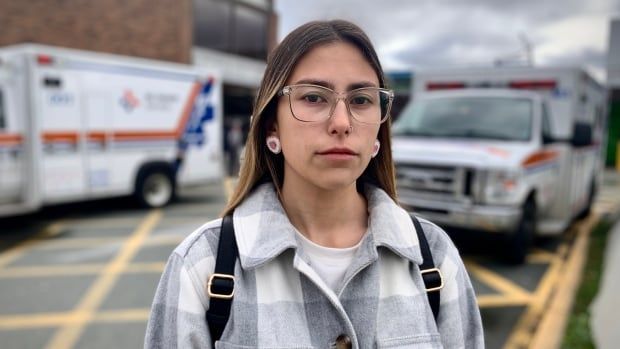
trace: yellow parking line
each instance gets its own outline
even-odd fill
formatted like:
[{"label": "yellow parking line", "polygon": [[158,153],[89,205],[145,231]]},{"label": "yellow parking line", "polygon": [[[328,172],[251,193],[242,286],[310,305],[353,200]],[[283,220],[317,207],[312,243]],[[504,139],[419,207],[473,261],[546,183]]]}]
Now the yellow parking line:
[{"label": "yellow parking line", "polygon": [[532,249],[532,250],[528,255],[526,259],[527,263],[532,264],[549,264],[553,261],[557,254],[541,249]]},{"label": "yellow parking line", "polygon": [[69,218],[65,220],[66,224],[71,226],[77,229],[84,228],[90,229],[95,228],[108,228],[106,229],[115,228],[126,228],[129,230],[133,229],[140,221],[140,217],[109,217],[97,218],[87,217],[85,218]]},{"label": "yellow parking line", "polygon": [[546,298],[550,294],[553,287],[557,282],[559,275],[559,269],[562,265],[564,261],[564,257],[569,246],[565,243],[562,243],[557,250],[555,259],[551,263],[548,271],[545,275],[541,280],[535,292],[535,300],[537,303],[541,303],[545,302]]},{"label": "yellow parking line", "polygon": [[112,244],[116,244],[120,245],[124,241],[124,237],[77,237],[75,238],[65,238],[54,240],[48,241],[44,244],[42,244],[32,247],[38,250],[48,250],[63,249],[80,248],[105,245]]},{"label": "yellow parking line", "polygon": [[51,327],[79,322],[78,321],[80,315],[74,312],[72,313],[66,312],[68,313],[51,313],[20,315],[6,315],[0,316],[0,329],[4,330],[27,329],[34,328]]},{"label": "yellow parking line", "polygon": [[93,322],[114,322],[145,322],[148,320],[150,313],[150,309],[146,308],[147,309],[127,309],[111,311],[101,312],[95,315]]},{"label": "yellow parking line", "polygon": [[[104,270],[106,264],[83,264],[81,265],[61,265],[39,266],[31,266],[15,267],[0,269],[0,279],[30,278],[37,277],[66,276],[87,275],[98,274],[108,272]],[[135,263],[126,266],[122,273],[161,273],[164,269],[166,263],[160,262],[155,262],[151,263]]]},{"label": "yellow parking line", "polygon": [[166,263],[164,262],[154,262],[152,263],[135,263],[127,266],[124,272],[127,273],[163,273]]},{"label": "yellow parking line", "polygon": [[484,283],[502,293],[503,296],[509,298],[511,297],[520,302],[522,300],[531,298],[531,294],[521,287],[504,277],[490,270],[472,262],[467,262],[466,267],[469,273]]},{"label": "yellow parking line", "polygon": [[120,274],[136,253],[147,236],[150,232],[157,224],[162,216],[161,210],[154,210],[143,220],[136,230],[124,244],[121,250],[111,262],[107,264],[103,272],[99,277],[91,286],[72,313],[73,316],[77,316],[79,320],[75,323],[68,324],[59,329],[46,347],[56,349],[68,349],[73,347],[83,331],[86,324],[93,320],[95,312],[111,289],[116,282]]},{"label": "yellow parking line", "polygon": [[64,221],[57,221],[52,223],[51,223],[45,227],[31,238],[16,246],[0,254],[0,268],[2,268],[9,264],[19,257],[28,250],[33,247],[41,243],[41,240],[49,237],[54,236],[61,232],[64,227]]},{"label": "yellow parking line", "polygon": [[569,313],[573,302],[587,254],[587,249],[590,233],[600,219],[601,215],[612,212],[617,212],[620,207],[618,201],[615,197],[613,201],[601,203],[599,199],[593,209],[593,213],[586,219],[574,225],[570,234],[575,234],[576,238],[569,251],[567,243],[563,243],[556,252],[556,256],[536,291],[535,299],[520,319],[510,336],[504,348],[508,349],[528,347],[533,349],[544,348],[555,348],[560,346]]},{"label": "yellow parking line", "polygon": [[515,295],[494,295],[481,295],[477,297],[477,302],[479,307],[482,308],[507,307],[514,306],[521,306],[529,304],[531,301],[531,297],[527,296],[527,297]]},{"label": "yellow parking line", "polygon": [[213,207],[222,205],[219,202],[215,203],[211,202],[197,208],[180,208],[177,212],[184,214],[180,216],[175,214],[175,212],[170,210],[166,212],[165,222],[164,220],[161,226],[170,228],[175,226],[184,225],[203,224],[205,220],[205,206],[213,206]]},{"label": "yellow parking line", "polygon": [[596,203],[593,208],[593,212],[598,213],[600,214],[598,215],[603,215],[607,213],[616,212],[617,212],[619,207],[620,207],[620,201],[615,197],[610,197],[605,200],[601,200]]},{"label": "yellow parking line", "polygon": [[517,322],[504,345],[504,349],[521,348],[528,346],[534,332],[542,314],[545,310],[545,305],[551,296],[553,290],[557,285],[564,261],[563,257],[568,249],[567,243],[562,243],[556,251],[556,256],[551,263],[540,282],[535,292],[531,302]]},{"label": "yellow parking line", "polygon": [[[65,238],[56,240],[48,241],[44,244],[40,244],[30,247],[39,250],[48,250],[82,248],[87,247],[107,245],[112,244],[116,244],[120,245],[125,239],[122,237],[77,237],[75,238]],[[170,245],[175,246],[182,242],[185,236],[168,234],[167,235],[150,236],[143,244],[145,246],[153,246]]]},{"label": "yellow parking line", "polygon": [[104,269],[105,265],[103,264],[84,264],[82,265],[61,265],[39,266],[33,266],[13,267],[4,269],[0,269],[0,279],[13,278],[23,278],[55,276],[63,276],[86,275],[99,273]]},{"label": "yellow parking line", "polygon": [[[38,328],[45,328],[62,326],[77,325],[81,323],[84,316],[89,316],[79,312],[68,312],[64,313],[50,313],[19,315],[8,315],[0,316],[0,329],[5,330],[31,329]],[[150,309],[146,308],[140,308],[136,309],[127,309],[108,311],[103,311],[98,313],[92,314],[92,322],[97,323],[104,322],[108,323],[113,322],[131,322],[135,321],[142,322],[146,322],[150,313]]]},{"label": "yellow parking line", "polygon": [[160,235],[158,236],[153,236],[149,237],[145,242],[144,240],[144,246],[163,246],[168,245],[176,247],[180,243],[184,240],[186,236],[176,235]]}]

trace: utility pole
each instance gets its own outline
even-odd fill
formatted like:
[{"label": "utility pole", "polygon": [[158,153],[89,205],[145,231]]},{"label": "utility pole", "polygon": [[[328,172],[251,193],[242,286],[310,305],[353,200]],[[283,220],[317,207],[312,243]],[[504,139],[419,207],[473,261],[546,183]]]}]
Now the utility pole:
[{"label": "utility pole", "polygon": [[534,66],[533,46],[527,37],[525,33],[521,32],[519,35],[519,38],[523,44],[523,47],[525,52],[527,63],[530,66]]},{"label": "utility pole", "polygon": [[518,37],[522,44],[522,48],[518,51],[512,54],[502,56],[494,58],[493,64],[498,67],[503,66],[509,64],[515,65],[516,64],[523,64],[524,57],[527,65],[528,66],[534,66],[534,49],[533,45],[526,35],[522,32],[518,33]]}]

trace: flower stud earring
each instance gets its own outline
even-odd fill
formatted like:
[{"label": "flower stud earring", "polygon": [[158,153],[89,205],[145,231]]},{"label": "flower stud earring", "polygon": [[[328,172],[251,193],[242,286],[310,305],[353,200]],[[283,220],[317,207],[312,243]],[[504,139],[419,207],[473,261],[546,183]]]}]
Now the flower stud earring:
[{"label": "flower stud earring", "polygon": [[380,142],[379,140],[375,140],[373,147],[373,151],[371,155],[372,159],[373,158],[378,154],[380,147]]},{"label": "flower stud earring", "polygon": [[281,151],[281,144],[279,138],[275,136],[271,136],[267,137],[266,142],[267,146],[271,152],[275,154],[279,154]]}]

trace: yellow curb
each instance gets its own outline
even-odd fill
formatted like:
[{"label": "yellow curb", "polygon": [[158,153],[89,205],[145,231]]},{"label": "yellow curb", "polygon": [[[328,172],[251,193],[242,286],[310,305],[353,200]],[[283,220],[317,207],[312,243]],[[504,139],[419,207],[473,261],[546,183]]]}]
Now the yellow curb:
[{"label": "yellow curb", "polygon": [[[519,320],[505,344],[504,349],[518,348],[541,349],[550,349],[559,348],[564,337],[565,328],[582,275],[587,255],[590,234],[595,225],[600,221],[603,214],[612,213],[618,214],[620,210],[620,204],[617,200],[615,205],[608,205],[603,210],[599,201],[593,208],[592,212],[587,219],[572,225],[575,230],[575,240],[569,252],[565,243],[558,248],[549,268],[538,287],[533,300]],[[541,255],[530,259],[533,261],[544,260],[550,256]]]}]

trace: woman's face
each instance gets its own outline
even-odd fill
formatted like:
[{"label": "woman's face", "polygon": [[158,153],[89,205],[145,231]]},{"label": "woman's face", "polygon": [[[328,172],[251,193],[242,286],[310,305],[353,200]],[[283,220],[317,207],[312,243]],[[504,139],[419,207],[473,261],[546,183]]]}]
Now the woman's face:
[{"label": "woman's face", "polygon": [[[275,135],[280,139],[284,158],[284,186],[310,185],[322,190],[333,190],[342,189],[352,185],[361,175],[369,163],[380,125],[360,123],[351,116],[343,100],[338,101],[331,117],[325,121],[315,122],[303,122],[296,119],[292,114],[289,104],[289,97],[285,95],[279,98],[277,112],[277,121],[271,134]],[[339,93],[344,93],[360,87],[380,87],[377,74],[356,47],[348,43],[336,42],[315,47],[303,56],[298,62],[285,85],[310,84],[327,87]]]}]

